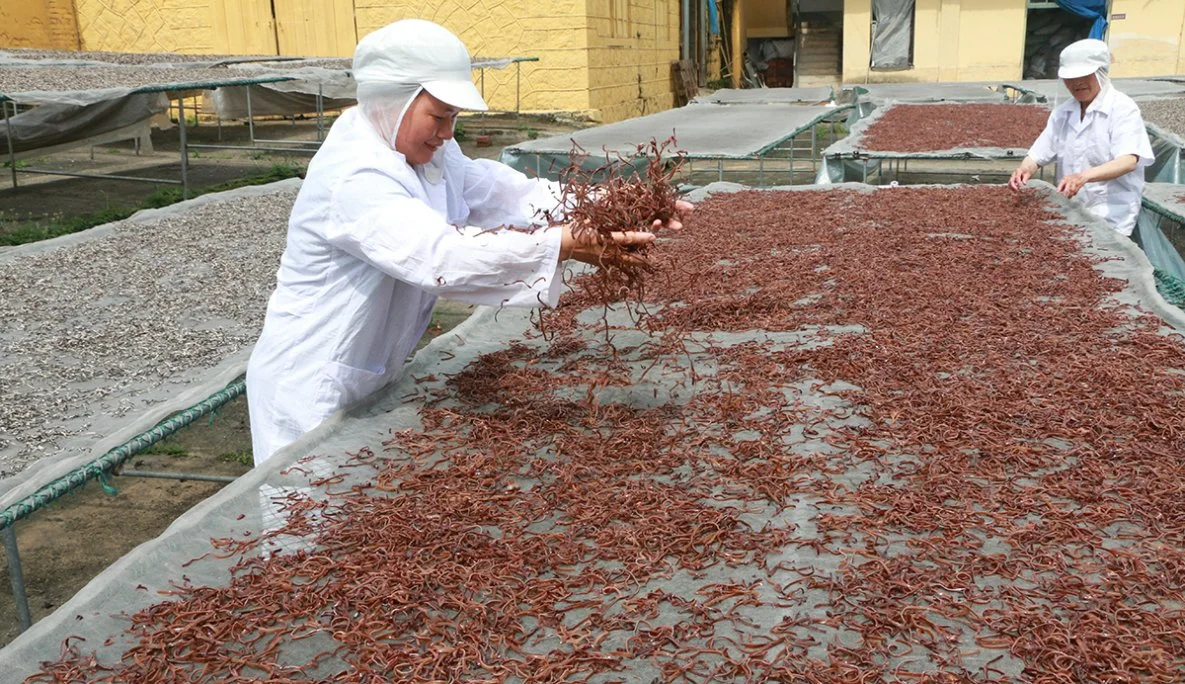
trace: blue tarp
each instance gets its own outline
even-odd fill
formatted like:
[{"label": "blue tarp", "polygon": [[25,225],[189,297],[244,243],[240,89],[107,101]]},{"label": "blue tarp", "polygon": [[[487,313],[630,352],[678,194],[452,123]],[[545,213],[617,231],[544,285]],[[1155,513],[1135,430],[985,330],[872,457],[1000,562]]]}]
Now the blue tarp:
[{"label": "blue tarp", "polygon": [[1077,15],[1094,20],[1088,38],[1103,39],[1107,25],[1106,10],[1106,0],[1054,0],[1058,5],[1065,10]]}]

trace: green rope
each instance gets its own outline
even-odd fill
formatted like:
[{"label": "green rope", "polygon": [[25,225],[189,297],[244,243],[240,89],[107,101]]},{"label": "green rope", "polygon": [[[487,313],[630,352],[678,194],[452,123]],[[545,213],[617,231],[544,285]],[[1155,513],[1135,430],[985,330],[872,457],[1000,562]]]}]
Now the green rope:
[{"label": "green rope", "polygon": [[116,490],[107,481],[107,476],[123,464],[127,459],[185,427],[204,415],[211,413],[230,401],[242,395],[246,390],[245,380],[239,379],[197,404],[169,417],[150,429],[102,455],[93,461],[45,485],[32,494],[14,503],[0,511],[0,530],[10,527],[17,521],[23,519],[68,493],[81,487],[92,479],[98,480],[109,494],[115,494]]},{"label": "green rope", "polygon": [[1167,302],[1174,306],[1185,309],[1185,281],[1159,269],[1154,269],[1154,277],[1158,291]]}]

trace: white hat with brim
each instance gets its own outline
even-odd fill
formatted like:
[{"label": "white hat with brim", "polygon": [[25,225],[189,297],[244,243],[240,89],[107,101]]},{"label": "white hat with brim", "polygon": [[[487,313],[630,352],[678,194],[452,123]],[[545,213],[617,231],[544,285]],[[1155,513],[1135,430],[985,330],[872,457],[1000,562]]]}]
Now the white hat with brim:
[{"label": "white hat with brim", "polygon": [[1061,52],[1060,57],[1058,75],[1059,79],[1070,79],[1081,78],[1096,73],[1101,69],[1107,69],[1110,65],[1110,52],[1105,42],[1095,39],[1084,39],[1071,44]]},{"label": "white hat with brim", "polygon": [[353,58],[352,75],[359,84],[371,82],[405,85],[414,88],[418,86],[448,105],[462,109],[484,111],[489,109],[472,80],[471,60],[464,45],[457,37],[442,26],[424,20],[406,19],[390,24],[367,35],[358,44]]},{"label": "white hat with brim", "polygon": [[446,104],[460,109],[478,111],[488,111],[488,106],[476,86],[469,80],[436,80],[422,83],[422,87],[430,94]]}]

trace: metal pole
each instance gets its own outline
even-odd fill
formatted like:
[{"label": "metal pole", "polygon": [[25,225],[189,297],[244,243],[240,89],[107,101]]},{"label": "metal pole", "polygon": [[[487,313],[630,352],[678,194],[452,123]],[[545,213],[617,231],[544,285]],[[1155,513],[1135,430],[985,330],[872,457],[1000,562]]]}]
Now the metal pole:
[{"label": "metal pole", "polygon": [[28,630],[32,624],[16,538],[12,527],[3,529],[3,536],[13,597],[16,604],[20,626],[22,632]]},{"label": "metal pole", "polygon": [[[764,185],[764,153],[758,157],[759,165],[759,172],[758,185]],[[793,183],[793,179],[791,177],[791,184]]]},{"label": "metal pole", "polygon": [[717,159],[718,175],[718,180],[722,182],[724,178],[723,173],[723,158]]},{"label": "metal pole", "polygon": [[323,102],[323,85],[318,83],[317,104],[317,138],[318,142],[323,141],[323,129],[324,125],[323,120],[324,107]]},{"label": "metal pole", "polygon": [[[18,186],[17,173],[17,166],[11,124],[8,112],[8,101],[0,101],[0,105],[3,109],[9,155],[9,161],[13,187],[15,190]],[[16,112],[16,105],[13,101],[14,111],[14,116]]]},{"label": "metal pole", "polygon": [[184,104],[182,94],[179,93],[178,101],[179,115],[179,142],[181,158],[181,180],[183,200],[188,199],[189,190],[188,181],[188,158],[187,125]]},{"label": "metal pole", "polygon": [[791,185],[795,184],[794,181],[794,143],[793,138],[791,140],[789,162],[789,176]]},{"label": "metal pole", "polygon": [[516,62],[516,104],[515,115],[518,119],[521,109],[521,62]]},{"label": "metal pole", "polygon": [[247,119],[248,123],[250,144],[255,145],[255,138],[253,118],[251,94],[251,86],[246,84],[246,97]]}]

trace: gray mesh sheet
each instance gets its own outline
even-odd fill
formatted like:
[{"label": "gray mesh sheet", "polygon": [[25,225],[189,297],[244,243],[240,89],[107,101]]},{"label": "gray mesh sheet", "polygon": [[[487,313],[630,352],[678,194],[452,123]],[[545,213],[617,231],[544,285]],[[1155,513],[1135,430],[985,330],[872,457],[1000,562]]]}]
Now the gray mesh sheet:
[{"label": "gray mesh sheet", "polygon": [[605,163],[607,155],[634,156],[639,145],[655,140],[663,142],[675,134],[678,148],[692,159],[753,159],[845,109],[828,106],[807,106],[783,104],[740,104],[727,106],[695,104],[642,117],[522,143],[504,148],[499,160],[524,173],[555,179],[559,171],[569,166],[574,141],[589,155],[583,162],[591,171]]},{"label": "gray mesh sheet", "polygon": [[0,307],[7,324],[0,336],[0,471],[0,508],[5,507],[134,437],[170,415],[198,403],[241,375],[260,326],[285,239],[287,217],[300,181],[296,179],[208,195],[75,234],[0,251],[0,278],[6,293]]},{"label": "gray mesh sheet", "polygon": [[981,83],[885,83],[881,84],[846,84],[843,90],[852,92],[858,101],[868,101],[879,103],[892,101],[905,102],[983,102],[1002,101],[1006,99],[1003,93],[990,89],[993,84]]},{"label": "gray mesh sheet", "polygon": [[[325,488],[309,483],[349,462],[346,453],[369,447],[378,453],[394,430],[420,430],[419,407],[426,395],[447,390],[442,382],[482,354],[505,349],[512,341],[543,349],[539,337],[525,335],[531,326],[527,312],[485,309],[420,351],[406,369],[402,380],[338,415],[175,521],[159,538],[141,545],[96,578],[76,596],[0,652],[0,669],[14,682],[37,670],[39,661],[57,659],[63,639],[69,636],[83,637],[82,650],[114,663],[129,644],[122,632],[129,624],[117,614],[131,613],[161,600],[159,594],[187,576],[193,585],[225,586],[232,558],[191,560],[209,552],[211,537],[239,538],[274,528],[277,512],[268,502],[273,495],[300,490],[314,498],[329,498],[326,488],[341,493],[373,477],[368,468],[342,468]],[[599,404],[620,403],[629,407],[679,406],[716,372],[706,346],[773,345],[778,348],[821,346],[830,342],[813,330],[774,332],[755,330],[731,333],[704,331],[687,338],[684,359],[694,364],[694,377],[688,364],[678,361],[658,371],[642,349],[648,339],[615,313],[608,323],[621,326],[613,340],[634,381],[621,387],[600,389]],[[1151,269],[1138,249],[1107,226],[1059,200],[1049,185],[1042,185],[1042,192],[1069,223],[1080,227],[1084,251],[1107,258],[1097,266],[1105,276],[1127,280],[1126,288],[1113,296],[1120,305],[1143,307],[1180,329],[1185,329],[1185,315],[1166,305],[1154,289]],[[688,597],[712,583],[748,582],[765,577],[765,571],[742,563],[732,567],[717,564],[696,576],[681,572],[640,588],[639,595],[655,588]],[[815,538],[814,518],[832,509],[808,498],[777,519],[751,512],[753,528],[794,522],[799,538]],[[791,567],[814,566],[816,573],[834,573],[844,557],[830,551],[819,553],[797,544],[773,556]],[[971,641],[964,665],[974,670],[989,662],[1011,676],[1019,676],[1020,666],[1003,651],[975,648]],[[808,373],[795,399],[821,410],[847,406],[829,386],[813,385]],[[324,631],[315,638],[285,641],[280,648],[299,662],[336,647],[330,634]],[[768,608],[745,613],[759,633],[776,625],[785,616],[780,609]],[[625,662],[624,681],[650,681],[658,675],[651,662]],[[595,350],[602,310],[596,306],[580,315]],[[832,418],[822,423],[799,423],[825,438],[829,431],[850,423]],[[827,593],[812,589],[811,610],[821,613],[828,608]],[[831,476],[853,487],[867,477],[858,473],[838,473]],[[562,362],[539,355],[536,369],[546,372]],[[293,538],[279,549],[308,549],[310,540]],[[698,194],[736,190],[741,186],[715,183]],[[887,192],[862,186],[844,186],[864,192]],[[784,581],[783,571],[775,568],[770,579]],[[839,332],[861,335],[859,326]],[[927,657],[920,648],[910,660]],[[326,667],[341,666],[332,656]]]},{"label": "gray mesh sheet", "polygon": [[834,98],[833,88],[827,86],[818,86],[816,87],[725,89],[716,90],[712,93],[695,97],[692,102],[696,104],[777,104],[828,103]]}]

